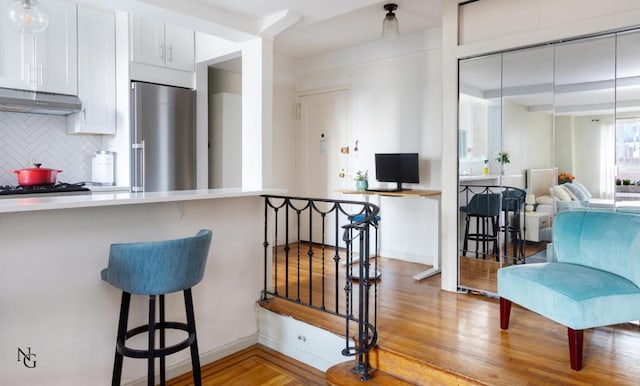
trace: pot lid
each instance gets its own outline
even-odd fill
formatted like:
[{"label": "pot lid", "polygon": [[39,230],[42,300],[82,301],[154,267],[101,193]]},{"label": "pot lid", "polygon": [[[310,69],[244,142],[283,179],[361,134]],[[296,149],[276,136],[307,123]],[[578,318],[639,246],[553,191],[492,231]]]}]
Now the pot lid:
[{"label": "pot lid", "polygon": [[15,173],[22,172],[44,172],[48,173],[53,172],[62,172],[62,170],[53,169],[47,168],[43,168],[41,167],[42,163],[35,163],[33,168],[28,168],[16,170],[14,171]]}]

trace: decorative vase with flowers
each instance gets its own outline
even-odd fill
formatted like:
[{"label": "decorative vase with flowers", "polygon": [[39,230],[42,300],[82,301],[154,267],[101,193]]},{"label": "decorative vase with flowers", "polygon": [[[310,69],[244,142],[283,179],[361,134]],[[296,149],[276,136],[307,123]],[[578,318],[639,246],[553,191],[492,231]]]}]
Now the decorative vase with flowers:
[{"label": "decorative vase with flowers", "polygon": [[558,174],[558,184],[571,183],[575,178],[574,176],[569,173],[562,172]]}]

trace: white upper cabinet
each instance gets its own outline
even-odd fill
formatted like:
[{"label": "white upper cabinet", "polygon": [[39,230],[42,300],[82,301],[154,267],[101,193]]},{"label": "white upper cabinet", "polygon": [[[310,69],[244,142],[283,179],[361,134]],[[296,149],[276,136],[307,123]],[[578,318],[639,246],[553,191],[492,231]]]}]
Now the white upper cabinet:
[{"label": "white upper cabinet", "polygon": [[136,62],[192,72],[194,71],[194,62],[195,54],[194,31],[162,22],[146,19],[133,15],[131,18],[131,61]]},{"label": "white upper cabinet", "polygon": [[194,31],[181,27],[169,24],[165,24],[166,65],[168,67],[180,70],[194,72],[195,49]]},{"label": "white upper cabinet", "polygon": [[116,130],[116,101],[115,14],[78,5],[78,95],[83,104],[83,110],[79,113],[73,114],[67,117],[67,127],[69,133],[107,134],[114,134]]},{"label": "white upper cabinet", "polygon": [[[45,8],[49,16],[49,23],[45,31],[37,34],[23,34],[18,27],[12,24],[8,17],[0,17],[0,83],[1,87],[40,91],[73,95],[77,95],[77,50],[76,5],[58,0],[41,0],[40,4]],[[6,10],[13,0],[0,0],[0,9]]]}]

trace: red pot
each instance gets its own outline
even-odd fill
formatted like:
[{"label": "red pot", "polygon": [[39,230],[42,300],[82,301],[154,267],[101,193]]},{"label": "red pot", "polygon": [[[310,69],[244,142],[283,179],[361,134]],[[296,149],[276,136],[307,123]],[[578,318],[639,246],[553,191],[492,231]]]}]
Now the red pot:
[{"label": "red pot", "polygon": [[58,170],[46,168],[40,168],[41,164],[34,164],[37,166],[35,168],[31,168],[16,170],[12,171],[17,174],[18,185],[23,186],[29,186],[52,185],[56,184],[57,177],[57,173],[63,172],[62,170]]}]

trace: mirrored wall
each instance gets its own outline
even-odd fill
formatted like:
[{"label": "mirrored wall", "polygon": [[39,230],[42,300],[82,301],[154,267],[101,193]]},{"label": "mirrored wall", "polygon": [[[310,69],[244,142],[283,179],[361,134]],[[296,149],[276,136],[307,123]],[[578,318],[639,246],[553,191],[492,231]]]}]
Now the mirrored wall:
[{"label": "mirrored wall", "polygon": [[466,289],[496,294],[496,272],[501,266],[546,261],[546,244],[551,241],[554,216],[560,211],[581,208],[636,211],[640,209],[640,31],[631,31],[529,48],[463,60],[459,64],[459,222],[459,287]]}]

